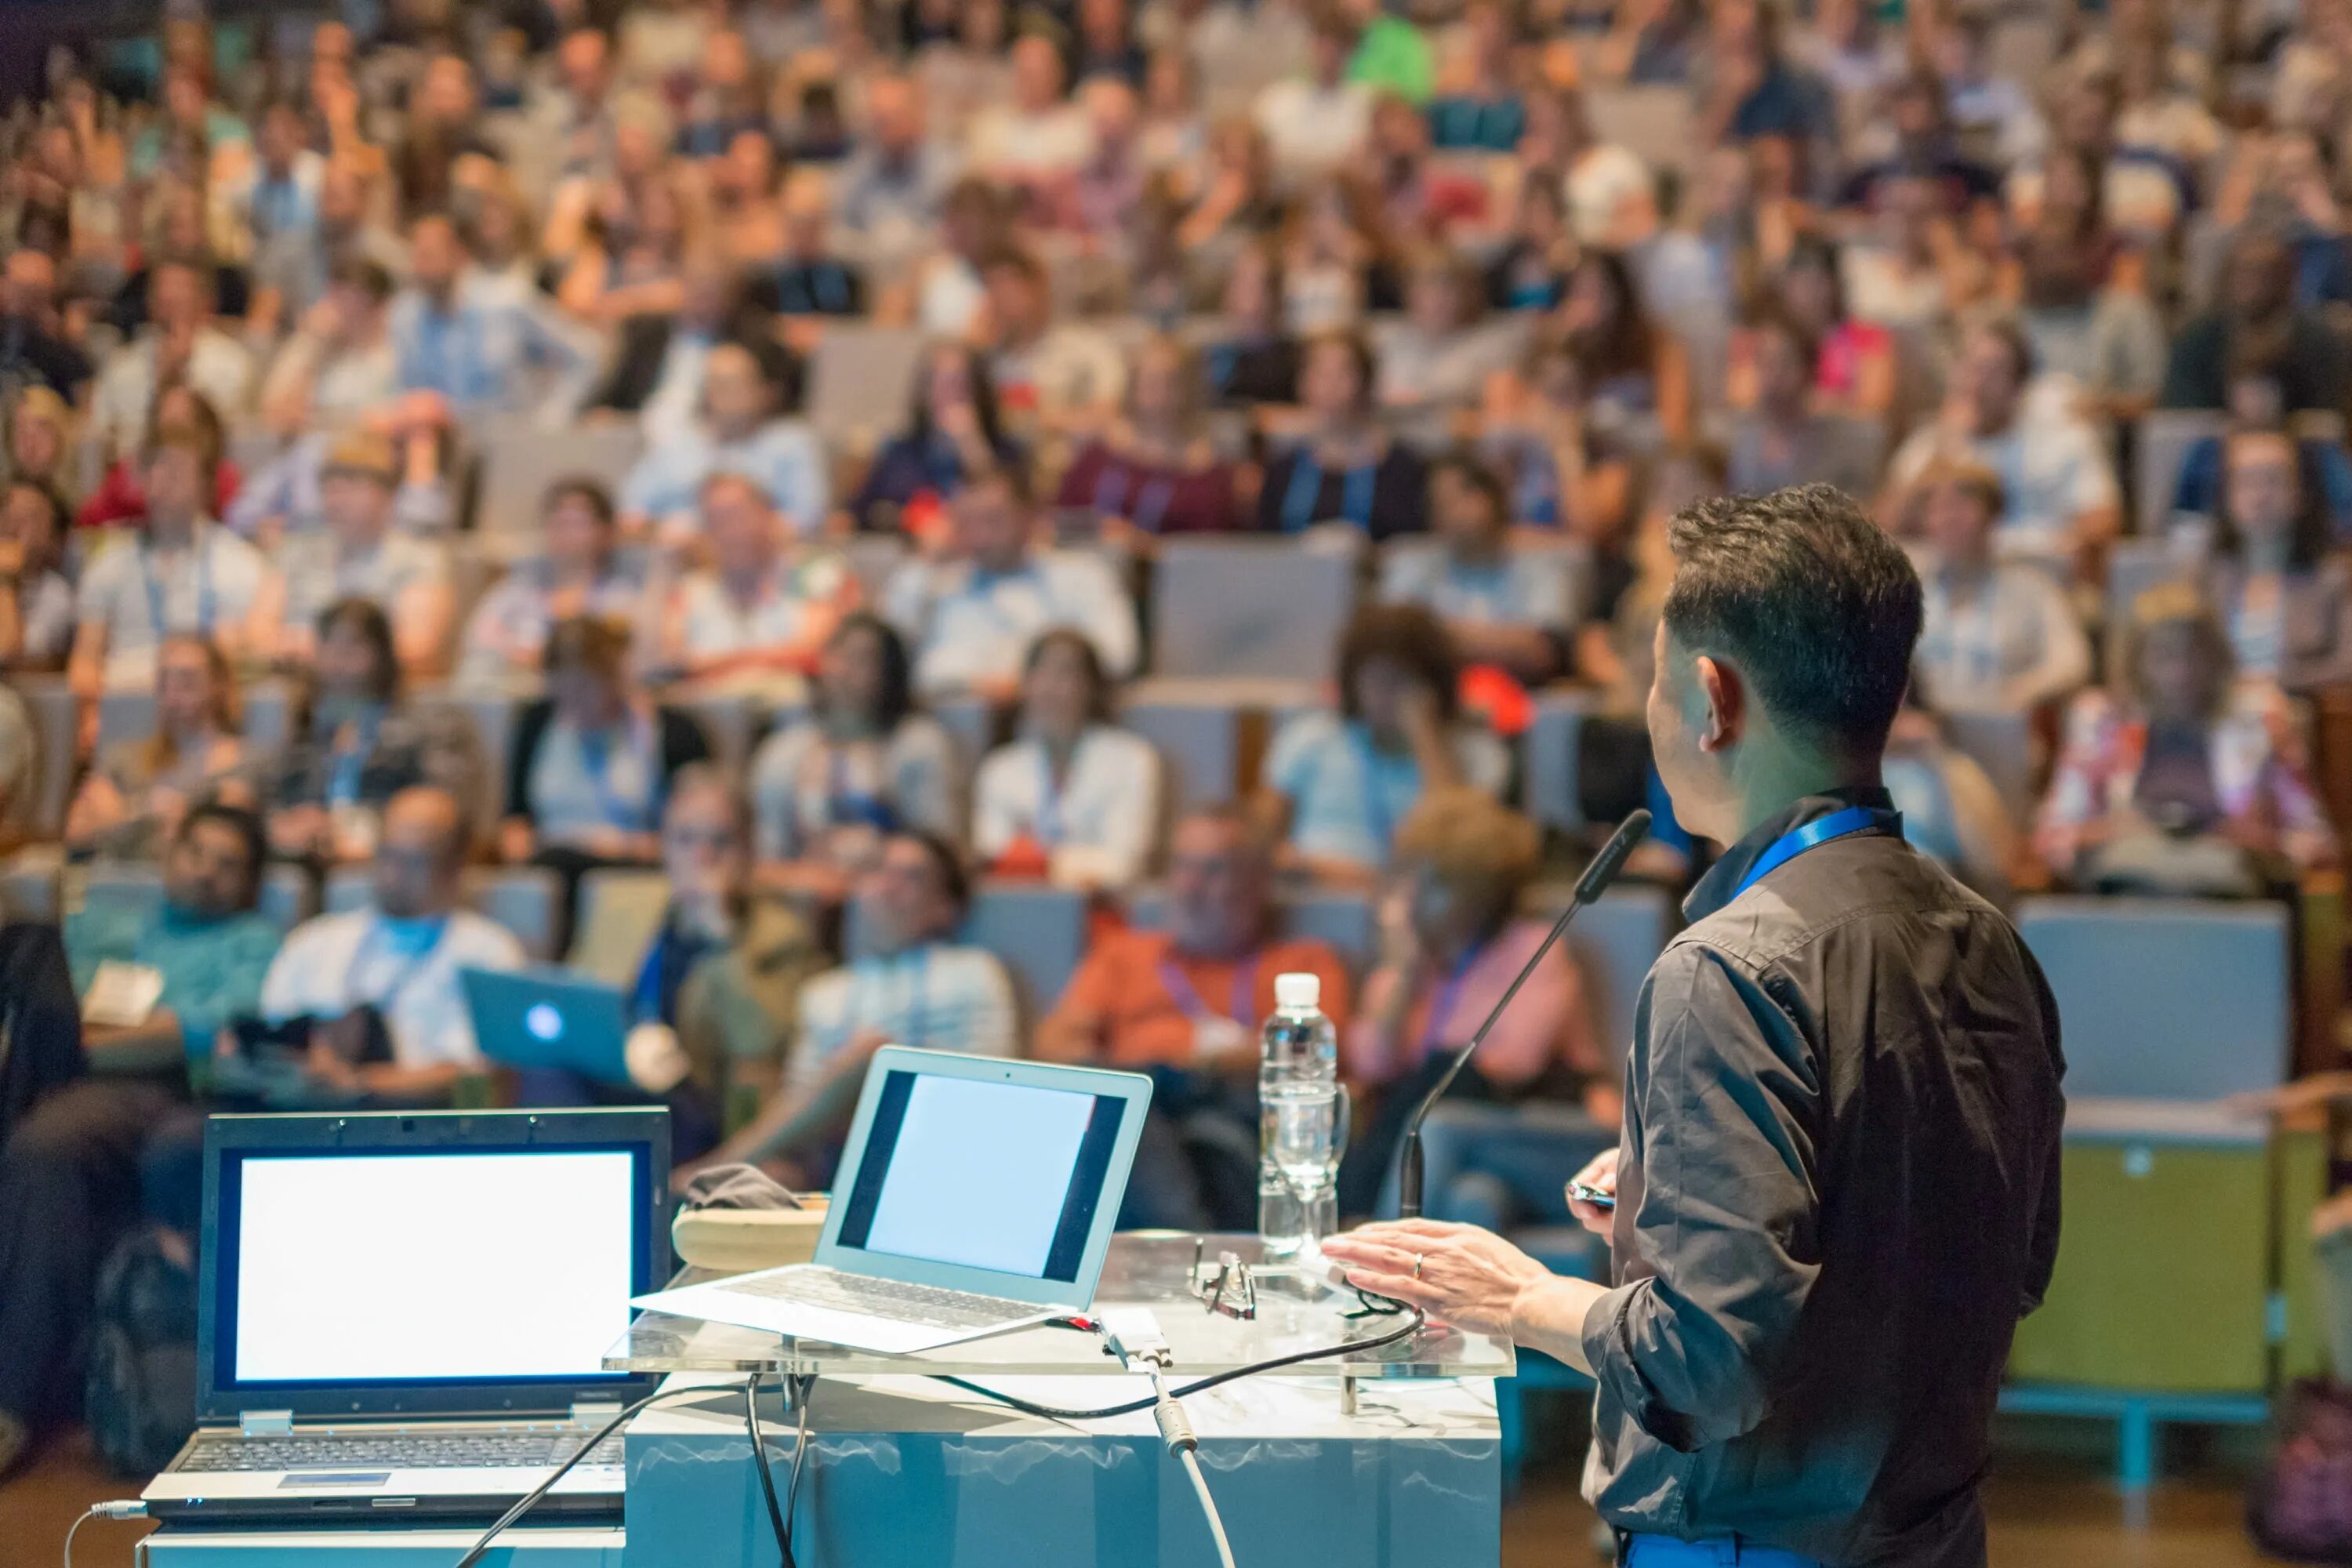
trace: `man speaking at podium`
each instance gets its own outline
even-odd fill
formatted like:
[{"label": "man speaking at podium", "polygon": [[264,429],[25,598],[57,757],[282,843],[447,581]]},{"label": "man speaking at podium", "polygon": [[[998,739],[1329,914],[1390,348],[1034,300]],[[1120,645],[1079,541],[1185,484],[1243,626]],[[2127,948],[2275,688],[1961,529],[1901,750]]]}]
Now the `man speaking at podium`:
[{"label": "man speaking at podium", "polygon": [[1598,1384],[1585,1490],[1636,1568],[1982,1568],[1988,1548],[1978,1486],[1989,1460],[1989,1423],[2015,1323],[2046,1288],[2057,1240],[2061,1058],[2054,1006],[2038,969],[2004,918],[1905,843],[1879,771],[1922,617],[1921,586],[1905,556],[1838,490],[1814,486],[1694,506],[1672,524],[1678,569],[1664,606],[1647,718],[1657,764],[1681,824],[1728,848],[1686,900],[1689,926],[1663,953],[1643,986],[1629,1063],[1622,1143],[1578,1178],[1617,1195],[1614,1212],[1580,1202],[1578,1218],[1612,1239],[1613,1288],[1555,1276],[1497,1237],[1417,1219],[1371,1226],[1325,1245],[1355,1283],[1589,1370]]}]

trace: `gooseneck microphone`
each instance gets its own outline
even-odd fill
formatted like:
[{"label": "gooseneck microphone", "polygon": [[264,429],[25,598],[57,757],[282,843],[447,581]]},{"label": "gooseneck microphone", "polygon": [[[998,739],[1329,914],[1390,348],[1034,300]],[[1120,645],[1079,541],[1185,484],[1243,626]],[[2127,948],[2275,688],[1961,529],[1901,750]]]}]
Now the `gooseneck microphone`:
[{"label": "gooseneck microphone", "polygon": [[1421,1217],[1423,1184],[1422,1123],[1451,1085],[1549,950],[1584,907],[1600,898],[1622,871],[1624,862],[1647,832],[1652,823],[1652,812],[1638,808],[1625,818],[1579,879],[1568,906],[1466,1045],[1460,1048],[1443,1075],[1415,1108],[1403,1137],[1399,1172],[1400,1216]]}]

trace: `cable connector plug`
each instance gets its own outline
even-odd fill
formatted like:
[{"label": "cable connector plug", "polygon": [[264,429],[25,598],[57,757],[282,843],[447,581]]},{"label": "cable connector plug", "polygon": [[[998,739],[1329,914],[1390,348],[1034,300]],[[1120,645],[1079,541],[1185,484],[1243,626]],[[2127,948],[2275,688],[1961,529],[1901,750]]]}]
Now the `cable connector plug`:
[{"label": "cable connector plug", "polygon": [[1154,1410],[1154,1417],[1168,1450],[1172,1457],[1197,1450],[1198,1439],[1181,1405],[1167,1395],[1156,1373],[1152,1380],[1160,1395]]},{"label": "cable connector plug", "polygon": [[147,1502],[138,1499],[108,1500],[92,1505],[89,1511],[93,1517],[112,1521],[124,1521],[146,1518],[149,1512]]},{"label": "cable connector plug", "polygon": [[1155,1367],[1164,1371],[1172,1369],[1172,1352],[1153,1314],[1147,1309],[1132,1307],[1105,1308],[1100,1322],[1112,1352],[1131,1373]]}]

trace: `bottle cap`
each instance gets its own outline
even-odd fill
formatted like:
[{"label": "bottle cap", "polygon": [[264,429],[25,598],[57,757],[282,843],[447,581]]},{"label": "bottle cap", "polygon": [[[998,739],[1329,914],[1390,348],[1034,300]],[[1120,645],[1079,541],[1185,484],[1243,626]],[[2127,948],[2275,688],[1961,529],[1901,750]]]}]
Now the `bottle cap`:
[{"label": "bottle cap", "polygon": [[1279,973],[1276,979],[1275,989],[1277,1008],[1288,1010],[1314,1009],[1319,1007],[1319,976],[1307,973]]}]

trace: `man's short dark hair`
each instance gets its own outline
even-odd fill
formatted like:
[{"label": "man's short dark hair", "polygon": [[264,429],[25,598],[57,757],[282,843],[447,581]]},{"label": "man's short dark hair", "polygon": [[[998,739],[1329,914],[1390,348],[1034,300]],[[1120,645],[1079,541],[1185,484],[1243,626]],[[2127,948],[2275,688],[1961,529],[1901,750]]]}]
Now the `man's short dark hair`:
[{"label": "man's short dark hair", "polygon": [[1738,668],[1777,722],[1819,745],[1862,756],[1881,752],[1903,696],[1923,616],[1921,584],[1908,558],[1847,496],[1830,485],[1810,484],[1771,493],[1706,500],[1675,515],[1669,531],[1677,567],[1663,612],[1670,635],[1688,652],[1723,658]]},{"label": "man's short dark hair", "polygon": [[941,890],[960,918],[969,912],[971,895],[971,876],[957,848],[943,837],[929,829],[901,826],[893,836],[919,846],[931,861]]},{"label": "man's short dark hair", "polygon": [[247,874],[236,905],[240,910],[250,910],[257,905],[268,860],[268,838],[261,817],[253,810],[215,800],[203,800],[190,808],[182,818],[173,838],[176,843],[189,840],[201,826],[209,823],[223,826],[236,837],[246,856]]}]

